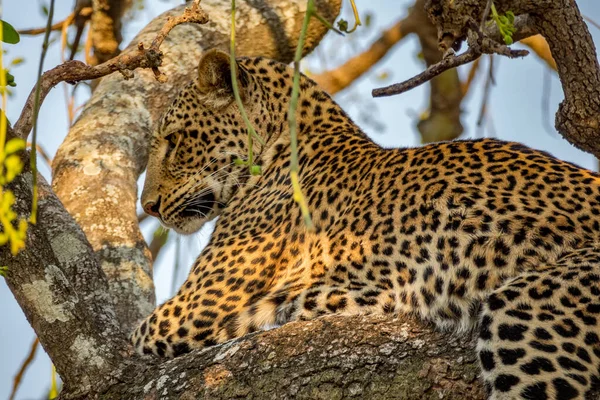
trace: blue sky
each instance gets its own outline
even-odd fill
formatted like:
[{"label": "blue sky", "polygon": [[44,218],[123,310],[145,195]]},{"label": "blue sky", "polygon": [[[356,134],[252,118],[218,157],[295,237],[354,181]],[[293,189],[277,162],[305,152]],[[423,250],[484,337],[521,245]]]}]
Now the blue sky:
[{"label": "blue sky", "polygon": [[[488,106],[493,123],[485,126],[482,133],[477,131],[476,126],[482,95],[481,74],[463,105],[465,133],[463,137],[475,137],[482,134],[522,142],[588,168],[597,168],[596,160],[590,155],[575,149],[553,130],[554,113],[563,97],[559,81],[553,72],[548,72],[544,64],[534,54],[522,59],[512,60],[495,58],[495,76],[497,84],[492,90]],[[335,98],[377,143],[387,147],[414,146],[419,144],[419,136],[414,128],[419,114],[427,108],[428,85],[424,85],[400,96],[372,99],[370,95],[372,88],[407,79],[423,70],[423,64],[416,58],[419,50],[416,38],[410,37],[398,44],[395,50],[369,73]],[[361,28],[359,34],[342,38],[329,34],[321,46],[320,57],[312,56],[307,65],[311,71],[318,72],[322,67],[320,59],[325,58],[329,67],[335,66],[366,47],[380,30],[390,26],[405,13],[412,0],[356,0],[361,14],[372,13],[373,21],[371,28]],[[9,322],[0,324],[0,400],[8,397],[14,375],[25,356],[35,335],[4,282],[0,278],[0,302],[3,319]],[[23,37],[20,44],[8,47],[7,61],[17,57],[25,57],[25,63],[11,70],[18,85],[9,101],[7,113],[10,120],[15,122],[34,82],[41,46],[41,37]],[[69,129],[63,87],[58,86],[48,96],[40,112],[41,129],[38,136],[41,144],[53,155]],[[34,364],[27,373],[16,399],[42,399],[50,381],[50,361],[43,351],[38,351]],[[5,1],[3,18],[19,29],[44,26],[45,22],[40,10],[41,0]],[[150,19],[181,1],[146,0],[144,9],[136,12],[124,31],[124,43],[128,43],[133,37]],[[172,286],[175,245],[171,243],[158,261],[155,278],[159,302],[167,299]],[[180,239],[181,248],[188,250],[180,255],[184,269],[176,274],[176,284],[180,283],[186,276],[188,267],[210,234],[210,226],[193,236]],[[595,0],[578,0],[582,14],[600,22],[600,3]],[[56,4],[55,21],[63,20],[72,10],[74,1],[58,0]],[[46,70],[60,63],[59,49],[56,44],[49,50],[45,64]],[[387,128],[379,133],[360,116],[365,114]],[[77,103],[82,104],[88,96],[87,89],[81,88],[78,92]],[[153,220],[144,224],[145,233],[148,238],[155,226]],[[596,44],[600,43],[600,30],[589,26]],[[40,161],[42,173],[49,179],[49,169]],[[350,10],[345,7],[345,19],[352,21]],[[549,113],[543,114],[543,104],[548,104]],[[383,82],[379,77],[384,73],[390,77]],[[460,71],[464,77],[468,68]]]}]

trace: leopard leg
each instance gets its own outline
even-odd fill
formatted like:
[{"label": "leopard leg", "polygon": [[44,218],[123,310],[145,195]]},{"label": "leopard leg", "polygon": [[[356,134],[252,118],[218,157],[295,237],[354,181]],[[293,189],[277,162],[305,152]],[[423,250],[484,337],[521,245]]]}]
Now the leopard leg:
[{"label": "leopard leg", "polygon": [[483,306],[477,350],[485,383],[492,400],[509,399],[529,399],[533,400],[550,399],[584,399],[587,392],[599,383],[600,350],[600,247],[579,249],[565,254],[552,266],[536,270],[530,270],[509,281],[491,294]]}]

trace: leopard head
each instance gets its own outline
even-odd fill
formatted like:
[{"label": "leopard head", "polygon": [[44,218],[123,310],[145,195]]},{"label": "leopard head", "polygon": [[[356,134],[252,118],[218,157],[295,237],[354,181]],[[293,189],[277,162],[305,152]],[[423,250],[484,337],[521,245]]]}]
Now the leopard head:
[{"label": "leopard head", "polygon": [[[235,100],[232,83],[230,58],[228,54],[217,50],[212,50],[205,53],[198,65],[198,77],[181,91],[163,116],[151,140],[147,173],[141,200],[146,213],[159,218],[164,225],[184,234],[190,234],[199,230],[204,223],[218,216],[234,195],[249,177],[249,168],[239,164],[248,157],[248,134],[244,120]],[[254,139],[253,151],[256,163],[260,163],[259,158],[264,147],[259,142],[266,143],[275,130],[267,110],[269,97],[265,95],[263,81],[252,74],[258,68],[255,59],[240,60],[235,63],[239,91],[246,113],[262,140]]]}]

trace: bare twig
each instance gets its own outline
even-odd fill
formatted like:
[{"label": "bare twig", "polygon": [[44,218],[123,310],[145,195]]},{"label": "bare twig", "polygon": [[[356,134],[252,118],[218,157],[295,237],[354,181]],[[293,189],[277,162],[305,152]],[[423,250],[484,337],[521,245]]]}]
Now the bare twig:
[{"label": "bare twig", "polygon": [[30,350],[27,356],[23,362],[19,370],[15,376],[13,381],[13,385],[11,393],[8,400],[13,400],[15,397],[18,389],[20,385],[24,374],[28,368],[31,364],[35,356],[39,344],[39,340],[36,335],[34,340],[31,345]]},{"label": "bare twig", "polygon": [[550,122],[550,112],[551,78],[551,74],[550,69],[544,68],[544,73],[543,78],[541,98],[542,125],[547,133],[552,136],[556,133],[556,131]]},{"label": "bare twig", "polygon": [[494,59],[493,55],[490,55],[489,60],[489,66],[488,75],[484,87],[483,94],[479,116],[477,122],[477,127],[478,131],[482,131],[483,123],[487,115],[488,103],[492,85],[495,85],[494,74]]},{"label": "bare twig", "polygon": [[[92,9],[91,7],[84,7],[78,13],[74,12],[70,14],[63,20],[51,25],[50,31],[60,31],[64,28],[65,24],[70,25],[72,24],[77,14],[85,17],[89,17],[91,15]],[[22,35],[38,35],[42,34],[46,31],[46,27],[42,27],[40,28],[35,28],[18,30],[18,33]]]},{"label": "bare twig", "polygon": [[165,229],[160,225],[154,230],[153,237],[149,245],[149,249],[151,253],[153,262],[157,260],[158,255],[163,248],[166,244],[168,240],[169,234],[169,230]]},{"label": "bare twig", "polygon": [[[65,23],[69,24],[73,21],[75,14],[71,12],[71,14],[61,21],[51,25],[50,30],[53,31],[61,31]],[[37,35],[42,34],[46,32],[46,26],[41,28],[34,28],[28,29],[18,30],[18,33],[22,35]]]},{"label": "bare twig", "polygon": [[90,65],[93,65],[94,58],[92,55],[92,36],[90,31],[88,30],[85,43],[84,44],[84,58],[86,63]]},{"label": "bare twig", "polygon": [[513,50],[506,46],[496,42],[478,32],[471,31],[469,37],[469,49],[458,56],[450,55],[446,57],[441,61],[429,67],[423,72],[412,78],[400,83],[381,88],[377,88],[372,91],[373,97],[379,97],[390,96],[400,94],[419,86],[437,76],[445,71],[473,61],[477,59],[483,54],[498,54],[506,56],[510,58],[522,57],[530,53],[526,50]]},{"label": "bare twig", "polygon": [[63,25],[61,31],[61,42],[60,40],[61,48],[60,54],[61,56],[61,62],[65,61],[64,53],[67,46],[68,32],[68,28],[73,21],[75,17],[75,13],[72,13],[68,18],[63,21]]},{"label": "bare twig", "polygon": [[484,10],[480,23],[479,29],[483,31],[483,30],[485,26],[485,22],[486,22],[489,15],[489,13],[493,4],[493,0],[487,0],[486,4],[486,8]]},{"label": "bare twig", "polygon": [[473,61],[479,58],[482,55],[471,48],[464,53],[458,56],[446,57],[441,61],[427,68],[425,71],[406,81],[381,88],[377,88],[372,91],[373,97],[379,97],[390,96],[400,94],[412,89],[426,82],[439,75],[445,71]]},{"label": "bare twig", "polygon": [[83,0],[81,1],[76,1],[75,10],[74,12],[76,16],[74,19],[73,24],[76,28],[76,33],[72,43],[71,50],[68,60],[73,60],[79,46],[85,27],[90,19],[93,9],[90,5],[92,0]]},{"label": "bare twig", "polygon": [[589,23],[595,27],[595,28],[600,29],[600,24],[595,21],[589,17],[584,15],[583,14],[583,18]]},{"label": "bare twig", "polygon": [[[38,143],[35,144],[37,152],[44,160],[51,169],[52,162],[52,159],[44,148]],[[27,147],[32,147],[32,143],[31,142],[27,142]]]},{"label": "bare twig", "polygon": [[[158,69],[162,61],[162,52],[158,49],[168,34],[174,27],[183,23],[191,22],[201,24],[208,22],[208,16],[195,1],[190,7],[186,8],[183,14],[174,18],[169,18],[161,30],[154,39],[148,49],[144,48],[143,43],[139,43],[138,49],[130,52],[124,53],[102,64],[93,67],[79,61],[71,60],[59,65],[43,74],[40,84],[40,104],[54,86],[63,81],[70,83],[99,78],[118,71],[127,79],[133,76],[132,71],[138,68],[151,68],[157,80],[166,82],[166,78]],[[35,93],[35,89],[29,96],[19,119],[14,126],[15,133],[22,138],[26,138],[32,128]]]}]

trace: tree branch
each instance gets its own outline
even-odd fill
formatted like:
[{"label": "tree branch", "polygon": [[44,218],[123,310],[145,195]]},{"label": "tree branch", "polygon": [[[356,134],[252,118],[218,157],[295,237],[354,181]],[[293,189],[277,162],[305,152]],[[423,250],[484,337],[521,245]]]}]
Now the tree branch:
[{"label": "tree branch", "polygon": [[458,56],[454,56],[452,53],[443,58],[441,61],[429,67],[423,72],[403,82],[391,85],[387,87],[373,89],[372,93],[374,97],[390,96],[400,94],[412,89],[426,82],[448,70],[471,62],[478,58],[483,54],[498,54],[506,56],[510,58],[522,57],[528,54],[528,50],[513,50],[492,40],[484,36],[475,37],[478,36],[474,32],[469,39],[469,49]]},{"label": "tree branch", "polygon": [[[122,327],[127,331],[154,309],[154,290],[152,279],[150,254],[139,229],[136,212],[137,180],[147,161],[147,144],[154,124],[181,87],[194,77],[198,60],[203,49],[226,46],[228,42],[229,20],[228,4],[213,2],[202,6],[212,19],[205,25],[180,25],[171,32],[161,48],[164,54],[161,69],[168,77],[168,81],[161,85],[148,70],[139,70],[135,79],[125,80],[120,76],[108,76],[102,79],[56,155],[53,164],[53,187],[66,207],[82,227],[94,249],[109,280],[111,297],[115,300],[117,316]],[[287,62],[291,61],[304,14],[305,1],[248,0],[239,4],[238,55],[261,55]],[[164,24],[167,17],[179,14],[183,7],[178,7],[156,19],[143,30],[124,53],[136,52],[137,42],[149,43]],[[305,50],[310,51],[320,40],[327,30],[317,20],[310,24]],[[317,1],[320,14],[332,21],[339,11],[341,0]]]},{"label": "tree branch", "polygon": [[[141,42],[137,45],[137,50],[132,50],[102,64],[97,66],[89,66],[82,62],[73,60],[63,63],[44,73],[41,80],[40,99],[40,105],[52,88],[61,82],[74,83],[85,80],[96,79],[118,71],[127,79],[134,77],[132,71],[138,68],[151,68],[157,79],[162,81],[166,79],[158,69],[162,61],[162,53],[159,48],[170,31],[179,24],[190,22],[202,24],[208,22],[208,17],[205,12],[194,3],[191,7],[185,9],[181,15],[173,18],[169,18],[152,42],[150,48],[146,50]],[[33,116],[35,93],[33,88],[28,98],[18,121],[15,123],[14,130],[18,137],[25,139],[31,130],[33,123]]]},{"label": "tree branch", "polygon": [[535,25],[548,42],[553,57],[556,63],[565,98],[561,103],[556,114],[555,127],[562,136],[575,146],[600,158],[600,69],[594,44],[590,34],[574,0],[562,0],[557,2],[557,6],[554,10],[533,16]]},{"label": "tree branch", "polygon": [[[511,10],[517,16],[515,23],[517,30],[516,41],[532,32],[542,34],[548,43],[562,84],[565,97],[556,115],[556,129],[570,142],[581,149],[600,157],[600,70],[594,44],[584,21],[574,0],[497,0],[493,3],[501,14]],[[437,1],[429,0],[427,5],[429,14],[438,29],[439,46],[443,48],[449,48],[465,38],[474,21],[479,21],[487,0],[447,0]],[[490,34],[489,39],[498,39]]]},{"label": "tree branch", "polygon": [[[37,225],[29,225],[26,248],[16,256],[12,256],[6,246],[0,247],[0,258],[8,267],[6,279],[8,285],[64,381],[84,391],[89,390],[98,376],[108,375],[120,365],[123,356],[130,353],[130,346],[116,322],[112,301],[108,294],[108,286],[106,278],[99,266],[91,247],[75,221],[65,210],[41,175],[38,180],[39,202],[39,216]],[[32,172],[24,171],[10,185],[17,198],[15,209],[21,218],[26,218],[31,210],[32,190]]]},{"label": "tree branch", "polygon": [[90,32],[93,49],[93,55],[94,61],[92,65],[100,64],[107,61],[115,56],[119,53],[119,46],[122,40],[121,29],[121,20],[125,12],[132,4],[131,0],[126,1],[120,0],[92,0],[93,12],[91,18]]}]

